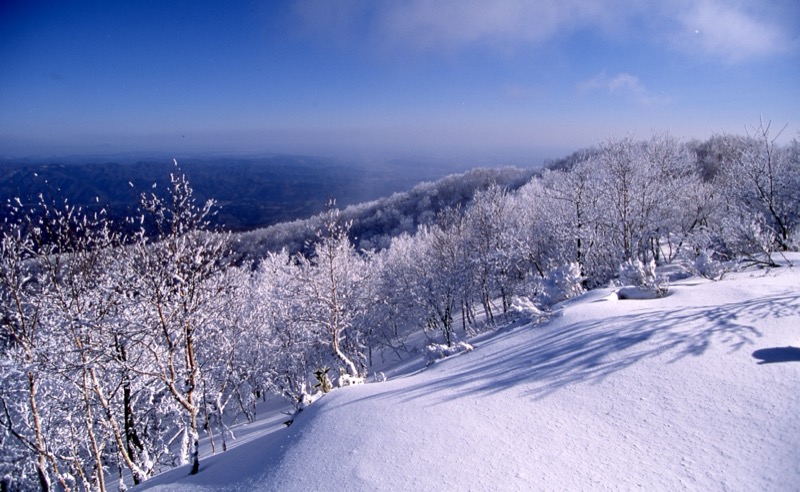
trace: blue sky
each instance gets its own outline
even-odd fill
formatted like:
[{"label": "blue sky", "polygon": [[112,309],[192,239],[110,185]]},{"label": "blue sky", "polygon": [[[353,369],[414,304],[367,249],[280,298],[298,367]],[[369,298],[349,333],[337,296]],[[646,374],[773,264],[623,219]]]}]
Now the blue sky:
[{"label": "blue sky", "polygon": [[524,156],[555,157],[608,137],[629,134],[645,138],[655,131],[668,131],[680,139],[705,138],[715,133],[742,133],[762,116],[778,127],[788,124],[784,138],[800,137],[800,7],[794,0],[756,1],[546,0],[335,1],[195,2],[148,1],[5,1],[0,4],[0,156],[130,152],[283,152],[313,154],[371,154],[478,156],[516,161]]}]

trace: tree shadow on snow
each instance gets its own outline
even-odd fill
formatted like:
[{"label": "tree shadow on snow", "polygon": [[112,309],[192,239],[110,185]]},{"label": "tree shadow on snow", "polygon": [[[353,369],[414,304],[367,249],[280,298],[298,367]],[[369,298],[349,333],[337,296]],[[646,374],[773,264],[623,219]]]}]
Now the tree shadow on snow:
[{"label": "tree shadow on snow", "polygon": [[[525,384],[525,394],[534,398],[542,398],[570,384],[578,382],[599,382],[609,375],[645,359],[671,353],[670,363],[688,356],[701,356],[712,344],[725,346],[731,354],[745,346],[752,345],[762,334],[754,325],[766,316],[779,317],[795,316],[800,308],[800,295],[777,295],[712,307],[689,307],[671,313],[657,312],[633,313],[601,319],[562,324],[555,320],[533,329],[538,333],[512,337],[519,344],[511,346],[507,337],[492,338],[479,345],[475,351],[442,362],[449,366],[440,377],[426,378],[414,387],[399,391],[380,392],[372,397],[396,397],[405,401],[447,390],[458,390],[442,392],[442,398],[454,399],[481,393],[494,393]],[[492,350],[494,344],[505,344],[509,346]]]},{"label": "tree shadow on snow", "polygon": [[786,347],[778,347],[755,350],[752,354],[753,357],[760,360],[759,365],[764,364],[787,362],[800,362],[800,348],[788,346]]}]

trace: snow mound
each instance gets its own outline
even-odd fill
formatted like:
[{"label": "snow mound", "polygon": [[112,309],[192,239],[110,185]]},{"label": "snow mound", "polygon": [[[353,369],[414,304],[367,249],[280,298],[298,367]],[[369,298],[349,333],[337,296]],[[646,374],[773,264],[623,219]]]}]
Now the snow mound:
[{"label": "snow mound", "polygon": [[636,286],[626,286],[618,289],[615,293],[617,300],[644,300],[657,299],[665,296],[667,294],[651,288]]}]

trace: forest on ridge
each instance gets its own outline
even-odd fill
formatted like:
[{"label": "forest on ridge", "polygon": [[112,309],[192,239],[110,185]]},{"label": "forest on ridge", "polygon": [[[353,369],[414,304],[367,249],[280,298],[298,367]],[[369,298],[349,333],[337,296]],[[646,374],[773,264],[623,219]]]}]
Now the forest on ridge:
[{"label": "forest on ridge", "polygon": [[198,439],[206,434],[214,451],[225,451],[232,435],[229,425],[236,418],[255,420],[256,403],[267,393],[280,394],[300,410],[322,391],[365,381],[377,359],[410,357],[409,336],[423,332],[438,350],[457,350],[460,339],[494,327],[530,309],[543,310],[586,290],[614,283],[636,287],[641,295],[665,296],[670,284],[655,267],[678,262],[713,280],[742,264],[775,265],[775,255],[800,249],[800,143],[778,144],[769,124],[763,123],[746,136],[720,135],[703,142],[683,142],[665,133],[645,139],[611,138],[551,165],[541,173],[510,169],[454,176],[384,199],[339,210],[332,200],[322,215],[250,233],[218,232],[208,225],[217,210],[213,200],[198,203],[190,183],[176,166],[168,188],[143,191],[138,211],[117,224],[100,209],[87,213],[60,198],[41,195],[31,203],[25,197],[9,198],[0,246],[0,479],[6,489],[108,490],[111,479],[121,488],[142,482],[169,467],[191,463],[192,474],[199,471]]}]

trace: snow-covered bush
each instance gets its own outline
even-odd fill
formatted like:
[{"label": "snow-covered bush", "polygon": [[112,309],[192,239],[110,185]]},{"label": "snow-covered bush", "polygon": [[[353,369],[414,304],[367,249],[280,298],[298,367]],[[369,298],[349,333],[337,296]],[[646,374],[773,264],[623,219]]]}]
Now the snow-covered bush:
[{"label": "snow-covered bush", "polygon": [[713,280],[720,280],[727,271],[722,263],[716,259],[714,257],[713,251],[706,250],[702,250],[697,256],[694,261],[694,268],[697,273],[698,274],[705,278]]},{"label": "snow-covered bush", "polygon": [[541,292],[538,297],[540,301],[543,305],[552,305],[579,295],[584,292],[584,288],[582,284],[584,278],[581,273],[580,265],[576,262],[571,262],[554,269],[549,272],[541,283]]},{"label": "snow-covered bush", "polygon": [[764,264],[770,266],[776,266],[771,254],[775,251],[776,233],[770,227],[762,216],[747,210],[740,210],[722,218],[721,222],[722,240],[725,250],[729,251],[732,257],[746,260],[755,264]]},{"label": "snow-covered bush", "polygon": [[544,315],[540,309],[527,297],[521,296],[514,296],[511,301],[509,312],[515,313],[520,317],[532,320],[540,318]]},{"label": "snow-covered bush", "polygon": [[629,259],[619,268],[619,281],[624,286],[632,286],[652,294],[656,297],[663,297],[667,293],[669,286],[668,280],[656,273],[656,265],[654,260],[645,263],[638,259]]},{"label": "snow-covered bush", "polygon": [[438,360],[460,353],[472,351],[475,347],[463,341],[451,346],[447,346],[446,344],[429,344],[426,348],[426,352],[428,360],[428,365],[432,364]]},{"label": "snow-covered bush", "polygon": [[344,387],[353,385],[362,384],[365,382],[365,378],[357,376],[352,376],[343,371],[338,380],[339,387]]},{"label": "snow-covered bush", "polygon": [[[725,196],[734,213],[739,212],[746,220],[745,238],[753,239],[755,248],[771,251],[785,251],[789,249],[792,232],[800,225],[800,214],[797,207],[798,197],[797,191],[800,187],[800,148],[795,140],[793,146],[785,147],[775,144],[780,132],[773,136],[771,129],[771,122],[762,120],[744,137],[729,136],[726,141],[731,157],[723,168],[720,182]],[[767,254],[764,262],[773,267],[774,263]],[[747,258],[762,263],[757,258]]]}]

